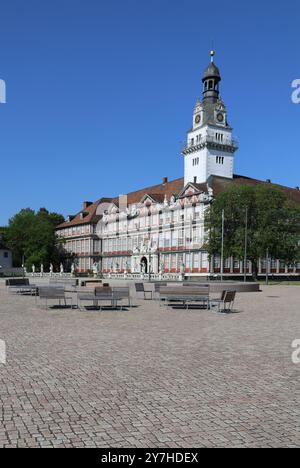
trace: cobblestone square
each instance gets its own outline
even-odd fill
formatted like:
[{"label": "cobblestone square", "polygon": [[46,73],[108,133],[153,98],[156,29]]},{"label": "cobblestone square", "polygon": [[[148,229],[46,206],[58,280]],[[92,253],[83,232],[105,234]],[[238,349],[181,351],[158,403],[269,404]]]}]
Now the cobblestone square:
[{"label": "cobblestone square", "polygon": [[156,301],[139,301],[138,307],[121,311],[86,311],[57,309],[49,310],[41,309],[33,297],[22,297],[7,294],[3,281],[0,286],[0,339],[5,340],[7,349],[7,365],[0,364],[0,390],[1,410],[0,447],[157,447],[161,448],[198,447],[300,447],[300,366],[292,363],[292,342],[300,336],[300,286],[277,286],[263,287],[263,292],[238,294],[235,306],[236,313],[225,315],[212,311],[160,309]]}]

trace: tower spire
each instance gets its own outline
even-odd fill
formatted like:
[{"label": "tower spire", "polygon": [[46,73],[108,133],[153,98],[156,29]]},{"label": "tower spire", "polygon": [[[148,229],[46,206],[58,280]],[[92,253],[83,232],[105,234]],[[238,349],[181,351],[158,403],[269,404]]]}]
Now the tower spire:
[{"label": "tower spire", "polygon": [[204,102],[208,102],[213,103],[217,102],[219,95],[219,84],[221,80],[221,76],[219,70],[214,62],[215,51],[212,49],[210,52],[211,62],[205,71],[202,79],[203,85],[203,98]]}]

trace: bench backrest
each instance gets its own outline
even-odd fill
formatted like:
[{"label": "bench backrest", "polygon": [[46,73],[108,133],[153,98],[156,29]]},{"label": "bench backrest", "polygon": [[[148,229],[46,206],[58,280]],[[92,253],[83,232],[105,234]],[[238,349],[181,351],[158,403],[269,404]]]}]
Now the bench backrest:
[{"label": "bench backrest", "polygon": [[23,285],[28,286],[29,284],[29,279],[27,278],[15,278],[11,279],[7,279],[6,282],[6,286],[21,286]]},{"label": "bench backrest", "polygon": [[113,296],[116,298],[120,298],[118,299],[125,298],[129,298],[130,296],[130,288],[128,287],[114,287],[113,290]]},{"label": "bench backrest", "polygon": [[225,290],[223,299],[225,303],[230,303],[234,301],[235,300],[236,292],[237,291],[226,291]]},{"label": "bench backrest", "polygon": [[135,286],[136,292],[145,292],[144,288],[144,284],[142,283],[135,283]]},{"label": "bench backrest", "polygon": [[49,298],[56,299],[65,298],[65,294],[64,289],[63,287],[54,287],[44,286],[38,288],[40,298]]},{"label": "bench backrest", "polygon": [[68,279],[62,278],[64,279],[58,278],[50,278],[49,283],[49,285],[60,286],[62,286],[61,285],[66,287],[69,286],[76,287],[77,285],[77,280],[75,279]]},{"label": "bench backrest", "polygon": [[96,287],[95,290],[95,296],[98,297],[111,297],[112,295],[112,288],[110,287]]},{"label": "bench backrest", "polygon": [[198,288],[185,288],[171,287],[167,286],[169,287],[161,287],[160,290],[160,295],[163,296],[179,296],[183,297],[196,296],[208,296],[209,294],[209,288],[205,287],[205,288],[196,287]]}]

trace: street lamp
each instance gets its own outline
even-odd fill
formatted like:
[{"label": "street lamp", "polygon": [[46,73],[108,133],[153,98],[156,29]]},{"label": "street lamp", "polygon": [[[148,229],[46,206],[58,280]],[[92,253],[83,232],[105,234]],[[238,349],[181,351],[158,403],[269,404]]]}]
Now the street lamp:
[{"label": "street lamp", "polygon": [[245,226],[245,237],[244,256],[244,282],[248,281],[247,280],[247,253],[248,235],[248,207],[246,207]]},{"label": "street lamp", "polygon": [[266,254],[266,285],[270,284],[269,283],[269,249],[267,249]]},{"label": "street lamp", "polygon": [[149,253],[149,264],[148,279],[150,283],[151,280],[151,274],[152,260],[152,256],[150,250]]},{"label": "street lamp", "polygon": [[22,258],[22,266],[23,278],[25,278],[25,258],[23,253]]},{"label": "street lamp", "polygon": [[223,281],[224,263],[224,231],[225,215],[224,208],[222,211],[222,235],[221,252],[221,281]]}]

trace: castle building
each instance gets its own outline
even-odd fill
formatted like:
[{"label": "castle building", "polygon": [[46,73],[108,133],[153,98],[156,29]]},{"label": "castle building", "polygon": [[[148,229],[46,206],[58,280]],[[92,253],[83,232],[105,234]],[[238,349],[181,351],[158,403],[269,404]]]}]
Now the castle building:
[{"label": "castle building", "polygon": [[[184,162],[184,177],[171,181],[166,178],[160,184],[138,190],[116,198],[103,198],[95,202],[85,202],[81,211],[73,216],[69,216],[65,222],[57,227],[57,235],[64,238],[66,242],[65,247],[67,251],[76,255],[78,272],[86,272],[96,267],[103,275],[120,274],[178,274],[183,272],[190,276],[208,275],[220,272],[221,264],[219,256],[210,261],[204,247],[205,236],[204,221],[204,214],[211,201],[230,184],[245,184],[249,185],[267,183],[234,174],[234,159],[238,146],[233,136],[233,130],[228,122],[227,109],[220,95],[221,74],[214,62],[214,52],[211,52],[211,61],[203,75],[203,93],[202,100],[198,99],[193,112],[192,128],[188,131],[186,144],[182,151]],[[286,266],[278,260],[271,260],[271,272],[278,274],[295,274],[300,271],[300,264],[296,266]],[[244,268],[241,261],[231,258],[224,262],[224,273],[230,275],[242,273]],[[294,200],[300,203],[300,190],[281,187]],[[259,264],[259,272],[263,274],[266,270],[266,262],[262,260]],[[251,263],[247,264],[247,272],[251,275]]]}]

